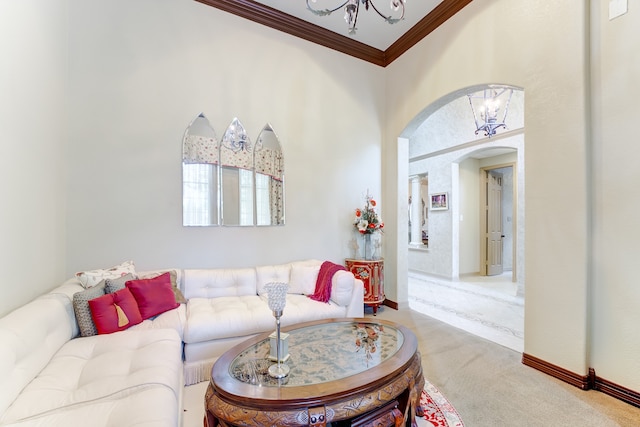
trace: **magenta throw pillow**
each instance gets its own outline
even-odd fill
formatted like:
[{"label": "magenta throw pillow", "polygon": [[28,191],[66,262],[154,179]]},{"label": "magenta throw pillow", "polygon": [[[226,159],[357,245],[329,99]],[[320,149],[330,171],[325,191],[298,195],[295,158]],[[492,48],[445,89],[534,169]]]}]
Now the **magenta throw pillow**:
[{"label": "magenta throw pillow", "polygon": [[133,325],[141,323],[143,320],[136,301],[130,291],[126,288],[88,301],[92,318],[96,326],[98,334],[108,334],[126,329]]},{"label": "magenta throw pillow", "polygon": [[143,319],[147,319],[167,311],[175,308],[179,306],[172,288],[170,273],[168,272],[155,277],[147,279],[142,279],[127,281],[126,286],[131,292],[137,303]]}]

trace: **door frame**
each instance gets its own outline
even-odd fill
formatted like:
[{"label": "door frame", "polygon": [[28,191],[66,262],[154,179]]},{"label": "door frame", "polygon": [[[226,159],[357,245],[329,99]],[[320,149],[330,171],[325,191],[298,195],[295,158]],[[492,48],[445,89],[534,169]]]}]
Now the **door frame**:
[{"label": "door frame", "polygon": [[485,210],[485,202],[487,195],[485,182],[487,173],[492,170],[508,167],[512,168],[513,183],[512,188],[512,211],[511,216],[512,220],[511,224],[512,248],[512,274],[511,281],[517,282],[517,264],[516,260],[517,252],[517,214],[518,210],[517,189],[517,181],[518,177],[517,170],[517,162],[507,162],[479,168],[480,179],[479,216],[480,228],[480,236],[479,240],[480,252],[480,260],[479,270],[482,276],[486,276],[487,268],[486,269],[487,254],[485,242],[486,228],[486,224],[484,220]]}]

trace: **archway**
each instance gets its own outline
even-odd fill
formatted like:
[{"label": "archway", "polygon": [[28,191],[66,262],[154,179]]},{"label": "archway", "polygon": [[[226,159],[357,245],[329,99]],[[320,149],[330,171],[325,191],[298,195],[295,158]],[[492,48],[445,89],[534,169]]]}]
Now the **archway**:
[{"label": "archway", "polygon": [[[412,177],[415,189],[416,177],[421,177],[420,182],[428,181],[428,205],[437,196],[443,195],[448,199],[444,208],[430,209],[426,213],[428,225],[423,226],[428,245],[422,246],[410,238],[411,230],[407,221],[398,221],[398,283],[408,283],[409,270],[416,270],[448,281],[459,281],[461,275],[481,274],[482,240],[483,232],[480,227],[481,171],[508,165],[513,168],[512,197],[513,209],[509,216],[513,249],[511,255],[512,280],[523,287],[524,279],[524,93],[521,88],[502,85],[476,85],[448,94],[426,107],[409,123],[398,139],[398,199],[400,218],[405,205],[407,214],[404,218],[410,217],[408,202],[410,194],[415,204],[415,197],[409,184]],[[476,126],[468,94],[497,86],[514,88],[506,122],[509,128],[489,137],[475,134]],[[398,288],[399,299],[409,293]],[[477,236],[469,239],[470,234]]]}]

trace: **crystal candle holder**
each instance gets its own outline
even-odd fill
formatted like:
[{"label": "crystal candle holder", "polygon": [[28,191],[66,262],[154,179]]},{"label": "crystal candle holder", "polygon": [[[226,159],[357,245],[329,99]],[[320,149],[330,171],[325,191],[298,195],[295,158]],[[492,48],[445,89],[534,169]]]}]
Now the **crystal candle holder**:
[{"label": "crystal candle holder", "polygon": [[[268,294],[268,304],[276,319],[276,338],[275,342],[276,346],[276,363],[269,367],[268,371],[269,375],[275,378],[285,378],[289,373],[289,367],[285,364],[282,363],[282,343],[280,329],[280,318],[286,303],[286,293],[289,285],[285,283],[270,283],[265,286],[265,288]],[[271,350],[273,354],[273,347]]]}]

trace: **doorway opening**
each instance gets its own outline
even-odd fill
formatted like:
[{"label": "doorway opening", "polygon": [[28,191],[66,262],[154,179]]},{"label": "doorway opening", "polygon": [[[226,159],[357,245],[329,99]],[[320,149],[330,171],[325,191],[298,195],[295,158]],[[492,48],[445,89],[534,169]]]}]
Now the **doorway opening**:
[{"label": "doorway opening", "polygon": [[[474,122],[466,93],[472,89],[466,88],[444,97],[423,110],[409,125],[398,140],[399,164],[403,156],[409,167],[399,167],[398,203],[408,209],[406,218],[419,219],[426,232],[426,244],[417,239],[422,233],[413,221],[398,221],[398,260],[406,259],[406,266],[398,265],[398,283],[407,282],[407,300],[409,307],[522,352],[524,336],[524,246],[524,91],[515,88],[508,119],[509,129],[489,138],[474,134]],[[413,202],[416,194],[426,197],[428,207],[422,215]],[[432,197],[446,196],[446,204],[430,204]],[[423,196],[420,183],[425,183],[425,176],[428,190]]]},{"label": "doorway opening", "polygon": [[479,217],[481,230],[480,249],[480,276],[498,276],[507,273],[511,273],[511,280],[517,282],[514,262],[516,246],[513,242],[516,238],[517,220],[514,189],[517,188],[517,181],[517,176],[513,173],[515,164],[508,164],[480,168],[480,198],[481,202]]}]

